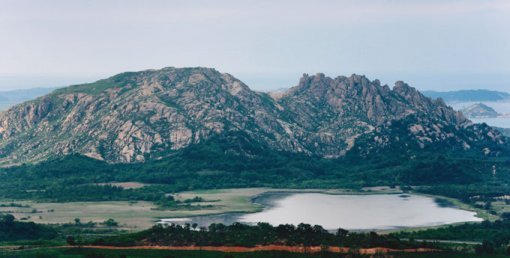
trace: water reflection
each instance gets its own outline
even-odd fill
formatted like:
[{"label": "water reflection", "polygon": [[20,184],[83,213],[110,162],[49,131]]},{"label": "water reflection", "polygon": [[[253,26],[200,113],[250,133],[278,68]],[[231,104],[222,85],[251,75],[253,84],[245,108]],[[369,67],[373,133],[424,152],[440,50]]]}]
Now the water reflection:
[{"label": "water reflection", "polygon": [[252,224],[259,222],[267,222],[274,225],[285,224],[297,224],[302,223],[317,224],[331,230],[341,228],[352,230],[388,229],[412,227],[432,226],[460,222],[475,221],[482,221],[476,217],[474,212],[466,211],[456,208],[449,201],[414,195],[399,195],[395,194],[375,195],[332,195],[320,193],[266,193],[254,199],[254,202],[262,204],[266,207],[263,211],[255,213],[230,213],[214,215],[191,217],[184,221],[170,222],[179,224],[188,223],[196,223],[200,226],[207,226],[212,223],[230,224],[237,222]]}]

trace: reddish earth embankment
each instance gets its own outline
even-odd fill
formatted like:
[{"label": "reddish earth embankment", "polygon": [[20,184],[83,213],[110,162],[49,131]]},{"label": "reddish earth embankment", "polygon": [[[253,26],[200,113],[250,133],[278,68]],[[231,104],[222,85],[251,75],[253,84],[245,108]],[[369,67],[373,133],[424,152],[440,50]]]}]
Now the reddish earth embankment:
[{"label": "reddish earth embankment", "polygon": [[437,252],[441,250],[425,248],[401,249],[395,249],[379,247],[371,248],[365,248],[353,249],[345,247],[336,247],[332,246],[328,247],[314,246],[305,247],[301,246],[265,245],[261,246],[248,247],[236,246],[132,246],[128,247],[108,246],[81,246],[81,248],[110,249],[121,250],[140,249],[163,250],[188,251],[197,251],[201,250],[206,251],[233,252],[245,252],[268,251],[280,251],[300,253],[317,253],[323,251],[335,253],[349,253],[368,254],[391,253],[405,252],[408,253]]}]

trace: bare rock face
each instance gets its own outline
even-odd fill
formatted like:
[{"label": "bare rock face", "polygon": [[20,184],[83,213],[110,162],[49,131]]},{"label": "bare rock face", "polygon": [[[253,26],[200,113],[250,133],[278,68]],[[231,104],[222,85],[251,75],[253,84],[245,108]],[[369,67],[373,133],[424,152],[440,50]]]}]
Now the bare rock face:
[{"label": "bare rock face", "polygon": [[[79,85],[61,89],[39,99],[16,106],[0,115],[0,146],[3,164],[42,160],[52,156],[78,153],[94,158],[114,162],[139,162],[163,157],[173,150],[177,150],[206,140],[213,135],[231,131],[244,131],[255,139],[277,145],[274,140],[285,138],[278,134],[285,132],[277,121],[274,104],[267,96],[251,91],[245,84],[228,74],[222,74],[213,69],[202,68],[164,69],[122,74],[87,85]],[[280,145],[285,146],[284,139]]]},{"label": "bare rock face", "polygon": [[[301,79],[299,85],[291,89],[282,97],[278,99],[278,103],[284,107],[285,117],[291,117],[296,127],[294,133],[296,140],[301,144],[302,148],[310,153],[327,157],[339,157],[344,155],[358,143],[357,152],[367,154],[387,145],[396,143],[411,147],[423,148],[428,145],[448,142],[451,148],[466,149],[474,139],[481,142],[486,141],[504,144],[503,137],[496,132],[490,132],[497,137],[493,137],[485,134],[477,134],[473,132],[471,122],[440,100],[433,100],[424,96],[420,92],[401,81],[397,82],[392,90],[386,85],[381,86],[379,80],[371,81],[364,76],[356,75],[345,77],[330,78],[320,74],[310,76],[305,74]],[[407,139],[401,142],[398,138]],[[468,133],[469,137],[463,134]]]},{"label": "bare rock face", "polygon": [[[396,82],[394,89],[358,75],[330,78],[320,73],[314,76],[304,75],[298,85],[273,98],[268,94],[251,91],[245,84],[230,75],[206,68],[165,68],[160,70],[124,73],[94,83],[67,87],[35,100],[18,105],[0,114],[0,164],[6,165],[40,161],[53,157],[77,153],[112,163],[131,163],[163,158],[173,152],[208,140],[215,136],[236,133],[242,134],[264,147],[274,150],[334,158],[340,157],[354,149],[360,153],[369,153],[395,142],[395,138],[406,139],[405,145],[422,147],[429,145],[447,143],[453,148],[467,149],[485,145],[506,144],[506,138],[492,128],[473,125],[459,113],[447,106],[441,101],[427,98],[413,88],[402,82]],[[397,124],[406,128],[395,128]]]}]

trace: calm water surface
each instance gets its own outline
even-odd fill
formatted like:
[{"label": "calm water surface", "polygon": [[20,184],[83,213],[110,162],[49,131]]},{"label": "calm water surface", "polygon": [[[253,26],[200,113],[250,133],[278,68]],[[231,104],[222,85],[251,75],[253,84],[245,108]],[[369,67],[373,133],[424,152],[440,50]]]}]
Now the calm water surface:
[{"label": "calm water surface", "polygon": [[490,126],[494,126],[502,128],[510,128],[510,117],[500,117],[496,118],[487,118],[471,119],[469,119],[475,123],[485,123]]},{"label": "calm water surface", "polygon": [[333,195],[318,193],[267,193],[253,200],[267,206],[263,211],[255,213],[234,213],[186,218],[175,220],[170,219],[161,221],[176,223],[197,223],[201,226],[207,226],[212,223],[219,223],[230,224],[234,222],[241,222],[251,224],[259,222],[267,222],[273,225],[306,223],[314,225],[320,225],[329,230],[340,228],[353,230],[390,229],[410,227],[432,226],[459,222],[476,221],[481,221],[480,218],[475,217],[475,213],[439,204],[432,198],[415,195],[399,195],[395,194],[375,195]]},{"label": "calm water surface", "polygon": [[[510,117],[500,117],[496,118],[489,118],[469,119],[476,123],[485,123],[489,125],[504,128],[510,128]],[[484,102],[483,103],[491,107],[499,113],[502,114],[510,114],[510,102],[506,101],[490,102]],[[457,110],[460,110],[474,104],[481,103],[479,102],[459,102],[455,103],[450,103],[448,104]]]}]

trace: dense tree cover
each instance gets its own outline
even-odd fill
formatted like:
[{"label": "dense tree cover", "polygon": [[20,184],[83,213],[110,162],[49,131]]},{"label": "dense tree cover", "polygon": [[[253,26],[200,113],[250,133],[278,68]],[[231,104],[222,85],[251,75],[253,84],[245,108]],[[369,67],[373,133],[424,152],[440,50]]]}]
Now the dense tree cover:
[{"label": "dense tree cover", "polygon": [[[497,165],[498,173],[495,179],[505,184],[509,179],[510,162],[503,159],[493,160],[488,158],[483,160],[471,159],[458,160],[452,156],[439,155],[430,150],[423,150],[417,154],[404,153],[396,149],[387,153],[380,153],[362,158],[356,155],[347,156],[340,159],[330,159],[279,152],[275,152],[242,138],[236,140],[221,138],[201,143],[173,153],[165,159],[134,164],[111,164],[77,155],[54,159],[37,164],[30,164],[0,169],[0,197],[16,199],[31,199],[57,201],[143,200],[156,201],[161,199],[162,194],[186,190],[243,187],[328,188],[356,188],[375,185],[414,185],[467,184],[492,181],[492,165]],[[150,186],[138,189],[122,189],[118,187],[93,184],[108,182],[124,182],[133,181],[152,184]]]},{"label": "dense tree cover", "polygon": [[482,183],[466,185],[437,185],[433,186],[421,187],[417,188],[416,190],[423,193],[432,194],[450,197],[458,199],[466,203],[473,204],[479,201],[493,201],[497,197],[508,195],[510,192],[510,186],[499,182],[495,183]]},{"label": "dense tree cover", "polygon": [[33,222],[17,221],[13,215],[4,213],[0,213],[0,242],[8,242],[14,244],[35,243],[36,245],[41,244],[62,244],[68,236],[78,237],[80,239],[91,239],[97,237],[97,235],[109,235],[126,232],[119,228],[119,223],[113,219],[108,219],[103,222],[82,222],[76,218],[74,223],[54,224],[37,224]]},{"label": "dense tree cover", "polygon": [[455,240],[478,241],[486,241],[485,246],[487,248],[491,246],[498,248],[499,247],[506,247],[510,242],[510,220],[505,219],[503,220],[499,220],[492,222],[488,221],[484,221],[481,223],[466,223],[459,225],[453,225],[446,227],[409,232],[409,231],[400,232],[392,234],[393,236],[401,238],[429,239],[446,240]]},{"label": "dense tree cover", "polygon": [[191,225],[179,226],[181,225],[157,225],[148,230],[132,234],[128,234],[95,240],[92,244],[101,245],[126,246],[139,245],[196,246],[245,246],[266,245],[273,244],[295,246],[295,245],[314,246],[340,246],[360,248],[363,247],[389,247],[393,248],[416,247],[417,245],[402,242],[394,236],[384,235],[379,235],[374,232],[364,233],[349,232],[340,228],[336,234],[330,233],[318,225],[312,226],[307,224],[291,225],[280,225],[275,227],[266,223],[259,223],[253,226],[239,223],[235,223],[228,226],[221,224],[212,224],[206,229],[204,228],[198,229]]},{"label": "dense tree cover", "polygon": [[50,227],[38,224],[31,222],[19,222],[15,220],[14,216],[7,214],[0,214],[0,241],[28,240],[49,239],[54,239],[58,235],[56,230]]},{"label": "dense tree cover", "polygon": [[40,258],[68,258],[72,257],[89,258],[93,257],[98,258],[123,257],[136,258],[159,258],[163,257],[168,258],[367,258],[376,257],[380,258],[387,257],[412,258],[428,258],[432,257],[437,258],[506,258],[509,256],[494,254],[486,255],[457,252],[411,253],[402,253],[386,255],[381,254],[373,255],[364,255],[352,253],[347,254],[327,253],[323,252],[317,253],[300,253],[269,251],[257,252],[235,253],[229,253],[213,251],[176,251],[152,249],[125,250],[109,249],[78,248],[35,248],[37,249],[17,250],[15,254],[17,258],[31,258],[35,257]]}]

